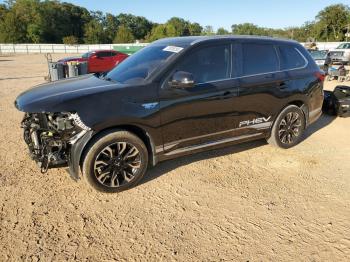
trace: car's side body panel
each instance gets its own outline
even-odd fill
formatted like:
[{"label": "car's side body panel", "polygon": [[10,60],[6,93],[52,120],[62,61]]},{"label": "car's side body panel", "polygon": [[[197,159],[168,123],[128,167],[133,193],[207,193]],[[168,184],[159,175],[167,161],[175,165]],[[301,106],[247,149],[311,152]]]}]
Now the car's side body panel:
[{"label": "car's side body panel", "polygon": [[[283,108],[290,104],[302,105],[307,123],[312,122],[320,116],[323,97],[322,84],[315,74],[318,70],[317,66],[309,61],[308,54],[302,50],[298,44],[292,45],[299,49],[306,61],[303,67],[291,70],[282,70],[256,75],[242,76],[241,68],[242,54],[240,48],[244,40],[239,41],[232,41],[232,48],[233,60],[238,60],[232,62],[232,76],[228,79],[197,86],[189,90],[180,90],[160,87],[160,103],[162,130],[164,142],[164,151],[159,159],[166,159],[199,149],[204,150],[208,147],[221,144],[219,141],[236,143],[263,137],[268,137],[274,121]],[[192,47],[188,52],[194,52]],[[276,44],[273,40],[270,44]],[[213,41],[213,45],[218,44]]]}]

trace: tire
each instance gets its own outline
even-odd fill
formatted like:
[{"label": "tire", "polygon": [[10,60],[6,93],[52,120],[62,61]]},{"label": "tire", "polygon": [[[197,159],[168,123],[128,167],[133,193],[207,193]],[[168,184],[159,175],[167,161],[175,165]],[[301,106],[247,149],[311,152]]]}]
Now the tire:
[{"label": "tire", "polygon": [[82,170],[83,176],[87,183],[93,188],[99,191],[109,193],[116,193],[130,188],[136,185],[143,177],[147,170],[148,162],[148,151],[141,139],[132,133],[122,130],[113,130],[102,134],[95,139],[87,148],[82,165]]},{"label": "tire", "polygon": [[296,145],[301,141],[305,128],[306,122],[304,113],[298,106],[292,105],[288,105],[290,106],[285,107],[278,116],[273,125],[271,132],[271,136],[267,140],[268,143],[275,146],[285,149],[292,147]]}]

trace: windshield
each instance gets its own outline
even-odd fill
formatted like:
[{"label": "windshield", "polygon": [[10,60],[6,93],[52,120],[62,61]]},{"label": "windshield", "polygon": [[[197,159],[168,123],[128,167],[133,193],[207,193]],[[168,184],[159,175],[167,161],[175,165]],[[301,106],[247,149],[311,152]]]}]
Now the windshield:
[{"label": "windshield", "polygon": [[84,53],[82,56],[82,58],[89,58],[89,57],[92,52],[86,52],[88,53]]},{"label": "windshield", "polygon": [[335,49],[350,49],[350,43],[344,43],[340,45]]},{"label": "windshield", "polygon": [[327,55],[327,51],[325,50],[321,50],[323,51],[312,51],[311,54],[312,58],[316,60],[317,59],[326,59]]},{"label": "windshield", "polygon": [[129,57],[116,67],[107,74],[106,78],[117,82],[126,84],[137,83],[141,83],[147,79],[153,72],[167,61],[171,57],[175,55],[183,49],[179,47],[173,47],[176,49],[170,49],[166,46],[162,45],[149,45]]}]

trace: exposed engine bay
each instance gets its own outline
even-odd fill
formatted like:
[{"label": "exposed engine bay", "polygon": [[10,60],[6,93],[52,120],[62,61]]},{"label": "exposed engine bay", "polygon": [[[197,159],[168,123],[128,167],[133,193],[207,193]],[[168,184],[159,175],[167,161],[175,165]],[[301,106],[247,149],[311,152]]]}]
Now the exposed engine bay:
[{"label": "exposed engine bay", "polygon": [[68,164],[69,154],[71,146],[83,136],[90,128],[88,127],[82,122],[77,113],[26,113],[22,122],[21,127],[24,128],[24,139],[28,146],[32,159],[36,161],[41,169],[41,173],[45,173],[49,168],[54,167],[67,166]]}]

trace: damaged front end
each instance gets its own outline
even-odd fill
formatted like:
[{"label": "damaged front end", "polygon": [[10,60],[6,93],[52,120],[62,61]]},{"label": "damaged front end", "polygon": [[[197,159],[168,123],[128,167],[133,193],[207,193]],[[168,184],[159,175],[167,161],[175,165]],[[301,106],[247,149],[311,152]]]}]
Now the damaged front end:
[{"label": "damaged front end", "polygon": [[84,124],[77,113],[68,113],[26,113],[22,121],[21,126],[24,130],[24,139],[28,146],[32,159],[36,161],[41,169],[41,173],[45,173],[49,168],[69,166],[68,165],[71,158],[70,154],[72,148],[77,142],[81,138],[92,129]]}]

